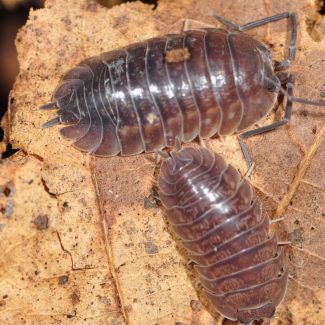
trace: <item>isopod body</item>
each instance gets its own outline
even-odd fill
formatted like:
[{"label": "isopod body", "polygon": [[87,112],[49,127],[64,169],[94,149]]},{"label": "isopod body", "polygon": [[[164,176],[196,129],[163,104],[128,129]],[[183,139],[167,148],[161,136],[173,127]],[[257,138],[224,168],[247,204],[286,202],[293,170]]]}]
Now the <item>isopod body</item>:
[{"label": "isopod body", "polygon": [[[176,138],[183,142],[188,142],[197,137],[206,138],[216,135],[227,135],[243,131],[265,115],[273,106],[278,94],[272,83],[280,83],[274,71],[274,64],[271,53],[262,43],[239,31],[210,28],[198,30],[192,30],[155,38],[96,56],[83,61],[65,75],[53,95],[53,103],[42,108],[58,108],[58,116],[44,125],[46,127],[58,124],[64,124],[60,134],[74,142],[74,146],[83,151],[93,153],[100,156],[131,155],[173,146]],[[177,54],[173,59],[173,52]]]},{"label": "isopod body", "polygon": [[244,324],[249,324],[253,321],[261,319],[267,320],[273,318],[276,308],[284,297],[286,291],[288,275],[284,261],[283,250],[278,243],[276,235],[269,235],[269,221],[267,217],[262,215],[260,199],[253,200],[253,189],[246,179],[242,179],[236,169],[226,163],[223,158],[206,149],[185,148],[171,154],[162,164],[159,177],[159,194],[166,211],[167,217],[173,229],[180,238],[194,263],[202,284],[209,300],[218,312],[232,320],[237,320]]}]

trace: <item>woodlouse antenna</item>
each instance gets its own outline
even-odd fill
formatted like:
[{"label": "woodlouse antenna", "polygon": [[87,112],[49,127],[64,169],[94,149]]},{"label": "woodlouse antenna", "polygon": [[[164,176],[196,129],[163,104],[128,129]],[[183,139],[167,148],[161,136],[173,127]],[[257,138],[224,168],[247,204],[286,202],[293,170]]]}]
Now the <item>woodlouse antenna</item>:
[{"label": "woodlouse antenna", "polygon": [[325,102],[319,101],[313,101],[301,98],[293,97],[291,97],[291,99],[293,102],[297,102],[302,103],[309,105],[325,107]]},{"label": "woodlouse antenna", "polygon": [[295,97],[289,94],[287,90],[284,89],[281,85],[270,78],[269,78],[266,76],[263,77],[270,83],[286,97],[292,102],[297,102],[309,105],[325,107],[325,102],[321,101],[315,101],[309,100],[302,98]]},{"label": "woodlouse antenna", "polygon": [[293,96],[293,85],[294,79],[293,74],[287,71],[285,83],[288,89],[284,89],[280,83],[280,80],[277,82],[271,79],[264,75],[264,79],[271,85],[274,86],[274,91],[277,89],[287,97],[285,108],[285,114],[283,118],[270,124],[265,126],[259,127],[255,129],[247,131],[239,135],[239,140],[241,148],[248,166],[248,168],[251,166],[252,162],[246,145],[243,140],[252,136],[274,130],[289,123],[292,115],[293,102],[300,102],[312,105],[321,106],[325,106],[325,102],[318,102],[297,98]]}]

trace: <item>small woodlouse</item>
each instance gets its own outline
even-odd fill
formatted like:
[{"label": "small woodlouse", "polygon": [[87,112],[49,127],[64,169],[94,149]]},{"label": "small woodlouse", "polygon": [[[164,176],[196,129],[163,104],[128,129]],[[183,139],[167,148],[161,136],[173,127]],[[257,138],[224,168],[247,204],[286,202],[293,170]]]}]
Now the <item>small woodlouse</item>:
[{"label": "small woodlouse", "polygon": [[189,253],[190,257],[195,263],[195,268],[209,300],[218,312],[227,318],[239,321],[244,324],[249,324],[253,321],[262,319],[268,322],[274,315],[276,308],[284,298],[287,286],[288,272],[285,266],[283,251],[278,242],[275,234],[269,236],[269,219],[262,215],[261,202],[257,197],[254,201],[252,188],[246,179],[242,179],[236,169],[230,165],[220,156],[204,148],[197,149],[191,148],[185,148],[173,153],[162,163],[159,178],[159,195],[166,212],[168,219],[177,235],[181,238],[182,243]]},{"label": "small woodlouse", "polygon": [[[280,91],[287,96],[286,112],[284,119],[267,126],[241,134],[241,145],[247,161],[251,162],[243,139],[259,133],[268,131],[287,123],[290,119],[293,101],[307,101],[292,97],[292,87],[293,79],[290,73],[281,71],[294,59],[296,46],[296,17],[294,13],[285,12],[240,26],[217,16],[215,18],[228,26],[229,30],[214,28],[206,28],[199,30],[191,30],[152,39],[87,59],[65,74],[61,83],[54,92],[52,103],[42,106],[42,109],[58,109],[58,116],[42,126],[49,127],[58,124],[67,125],[59,131],[64,137],[74,141],[74,146],[80,150],[101,156],[130,155],[153,151],[173,146],[177,137],[182,142],[188,142],[197,137],[208,138],[217,135],[223,136],[242,132],[264,116],[272,109]],[[272,54],[265,45],[242,32],[280,19],[289,19],[291,24],[291,35],[288,59],[281,62],[272,61]]]}]

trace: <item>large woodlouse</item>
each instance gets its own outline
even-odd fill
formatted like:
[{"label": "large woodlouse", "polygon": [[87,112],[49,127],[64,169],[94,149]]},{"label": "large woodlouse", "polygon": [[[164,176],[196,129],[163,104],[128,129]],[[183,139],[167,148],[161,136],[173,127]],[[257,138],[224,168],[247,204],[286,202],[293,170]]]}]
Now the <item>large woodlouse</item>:
[{"label": "large woodlouse", "polygon": [[[284,119],[267,126],[241,134],[241,143],[246,159],[250,163],[248,152],[242,139],[252,135],[271,130],[288,122],[291,115],[292,101],[303,101],[292,96],[292,77],[290,73],[281,71],[294,59],[296,46],[296,16],[292,13],[286,12],[240,26],[217,16],[215,17],[228,26],[229,30],[213,28],[186,31],[182,33],[158,37],[120,49],[87,59],[65,74],[53,97],[53,103],[42,106],[43,110],[59,108],[57,117],[43,125],[47,127],[60,124],[67,124],[60,131],[63,136],[74,141],[74,146],[83,151],[102,156],[131,155],[172,146],[175,138],[187,143],[197,137],[206,138],[216,135],[226,135],[242,132],[268,113],[276,101],[279,91],[288,95]],[[291,35],[288,59],[281,62],[273,62],[271,52],[260,42],[242,32],[261,25],[282,19],[289,19],[291,24]],[[286,85],[287,91],[281,86]]]},{"label": "large woodlouse", "polygon": [[269,219],[262,215],[260,199],[253,200],[253,192],[251,186],[246,180],[241,178],[236,169],[226,163],[222,157],[206,149],[185,148],[171,154],[162,164],[159,177],[159,196],[166,210],[167,216],[174,230],[181,239],[183,245],[189,253],[191,259],[196,263],[195,268],[199,274],[201,283],[205,289],[206,295],[216,310],[229,319],[237,320],[244,324],[249,324],[253,321],[261,319],[267,321],[273,317],[277,306],[282,300],[286,291],[288,275],[284,261],[283,250],[278,244],[276,235],[269,236]]}]

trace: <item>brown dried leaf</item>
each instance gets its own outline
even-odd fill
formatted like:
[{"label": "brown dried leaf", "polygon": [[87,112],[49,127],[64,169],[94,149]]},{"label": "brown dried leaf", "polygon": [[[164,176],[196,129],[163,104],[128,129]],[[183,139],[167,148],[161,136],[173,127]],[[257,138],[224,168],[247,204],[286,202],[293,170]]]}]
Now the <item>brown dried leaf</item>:
[{"label": "brown dried leaf", "polygon": [[[2,173],[0,184],[13,184],[16,190],[11,199],[15,202],[12,217],[1,219],[0,292],[0,323],[7,324],[144,324],[222,324],[222,318],[212,311],[203,295],[191,266],[186,264],[186,256],[177,244],[152,196],[152,188],[158,167],[154,162],[153,155],[107,159],[84,156],[59,137],[58,129],[41,130],[40,125],[48,119],[48,114],[37,110],[38,106],[47,102],[64,72],[86,57],[164,33],[183,16],[215,25],[210,13],[214,12],[242,24],[280,11],[295,10],[299,16],[299,42],[297,59],[291,70],[296,72],[296,95],[310,99],[319,98],[323,86],[320,77],[325,67],[324,58],[325,42],[310,27],[317,10],[309,0],[270,2],[259,0],[244,2],[238,0],[229,2],[183,0],[179,1],[162,0],[154,12],[150,6],[139,3],[131,3],[108,10],[89,0],[48,0],[44,9],[31,12],[29,20],[18,36],[17,45],[21,70],[11,95],[8,135],[12,143],[24,151],[1,165]],[[293,241],[287,251],[291,276],[287,296],[272,324],[325,324],[324,233],[325,194],[324,141],[324,109],[296,104],[291,124],[287,127],[250,139],[248,143],[256,168],[252,181],[257,193],[263,199],[265,213],[273,218],[284,216],[284,222],[277,227],[282,240],[289,238]],[[282,56],[287,42],[287,23],[280,22],[253,31],[253,35],[273,46],[276,57]],[[208,144],[244,173],[246,169],[237,139],[234,135],[223,140],[213,139]],[[261,124],[268,123],[282,114],[280,109],[276,114],[266,117]]]}]

